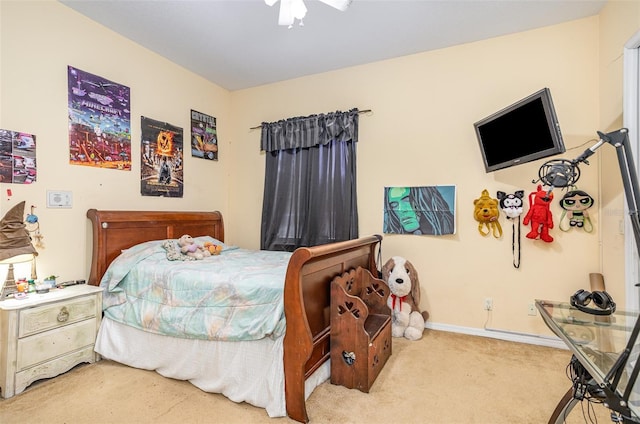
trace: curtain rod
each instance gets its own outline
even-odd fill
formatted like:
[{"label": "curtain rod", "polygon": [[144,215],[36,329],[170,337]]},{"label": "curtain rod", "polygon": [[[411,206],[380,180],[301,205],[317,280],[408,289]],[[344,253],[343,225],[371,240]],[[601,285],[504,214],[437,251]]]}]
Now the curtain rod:
[{"label": "curtain rod", "polygon": [[[365,110],[359,110],[358,113],[359,114],[372,112],[372,110],[371,109],[367,109]],[[261,129],[261,125],[259,126],[251,127],[250,130]]]}]

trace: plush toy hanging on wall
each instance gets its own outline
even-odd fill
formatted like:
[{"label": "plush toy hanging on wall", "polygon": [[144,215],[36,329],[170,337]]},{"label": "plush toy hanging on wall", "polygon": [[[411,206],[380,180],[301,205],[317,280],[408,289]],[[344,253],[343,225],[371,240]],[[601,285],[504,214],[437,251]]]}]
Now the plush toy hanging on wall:
[{"label": "plush toy hanging on wall", "polygon": [[553,193],[543,190],[541,185],[537,185],[537,191],[530,193],[529,198],[530,208],[523,220],[523,224],[528,225],[531,221],[531,230],[525,237],[535,239],[539,238],[546,242],[551,242],[555,239],[548,233],[554,226],[552,214],[550,209],[550,205],[553,199]]},{"label": "plush toy hanging on wall", "polygon": [[[594,205],[595,201],[591,196],[582,190],[575,189],[567,192],[560,201],[559,203],[563,211],[560,219],[559,226],[560,230],[568,232],[572,227],[581,228],[586,232],[591,233],[593,230],[593,226],[588,213],[588,209]],[[569,220],[568,225],[570,226],[567,226],[567,219]]]},{"label": "plush toy hanging on wall", "polygon": [[[480,197],[474,200],[474,219],[479,222],[478,229],[481,235],[486,236],[492,232],[494,237],[498,238],[502,236],[502,229],[498,220],[499,216],[499,204],[498,200],[490,197],[488,190],[484,189],[482,192]],[[483,230],[486,225],[486,232]]]},{"label": "plush toy hanging on wall", "polygon": [[41,233],[39,220],[37,215],[35,215],[34,210],[35,206],[32,205],[30,214],[27,215],[25,221],[26,228],[29,233],[34,235],[32,236],[36,241],[35,246],[37,249],[44,248],[44,245],[42,241],[44,237]]},{"label": "plush toy hanging on wall", "polygon": [[[523,206],[524,190],[518,190],[512,194],[508,194],[502,191],[497,191],[497,197],[499,200],[499,206],[506,216],[508,220],[512,222],[512,243],[513,265],[515,268],[519,268],[520,264],[520,255],[521,257],[520,242],[521,238],[520,233],[521,224],[520,223],[520,217],[523,212]],[[517,249],[517,256],[516,253],[516,247]]]}]

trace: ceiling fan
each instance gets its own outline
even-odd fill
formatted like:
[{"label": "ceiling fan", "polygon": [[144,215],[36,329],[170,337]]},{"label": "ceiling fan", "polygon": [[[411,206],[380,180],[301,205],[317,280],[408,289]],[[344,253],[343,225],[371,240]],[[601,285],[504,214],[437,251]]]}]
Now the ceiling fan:
[{"label": "ceiling fan", "polygon": [[[292,27],[296,19],[300,20],[299,25],[303,26],[302,19],[305,17],[307,10],[303,0],[280,0],[280,7],[278,24],[284,26]],[[337,9],[344,12],[349,6],[353,0],[319,0],[319,1]],[[265,0],[265,3],[269,6],[273,6],[278,0]]]}]

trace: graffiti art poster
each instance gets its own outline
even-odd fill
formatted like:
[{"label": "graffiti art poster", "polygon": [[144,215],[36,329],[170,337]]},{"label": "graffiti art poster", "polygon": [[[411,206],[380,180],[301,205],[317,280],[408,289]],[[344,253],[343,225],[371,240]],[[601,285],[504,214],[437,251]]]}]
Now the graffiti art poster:
[{"label": "graffiti art poster", "polygon": [[389,234],[438,235],[444,235],[455,234],[455,203],[456,193],[455,186],[424,186],[420,187],[384,187],[384,215],[383,232]]},{"label": "graffiti art poster", "polygon": [[75,68],[68,65],[68,89],[70,164],[131,171],[130,102],[130,89],[125,86]]},{"label": "graffiti art poster", "polygon": [[28,184],[35,182],[37,177],[36,156],[36,135],[20,132],[0,129],[0,182],[5,183]]},{"label": "graffiti art poster", "polygon": [[192,156],[217,161],[218,159],[218,144],[216,124],[216,118],[191,109],[191,148]]},{"label": "graffiti art poster", "polygon": [[148,196],[183,197],[183,132],[182,128],[141,116],[141,132],[142,136],[141,147],[141,195]]}]

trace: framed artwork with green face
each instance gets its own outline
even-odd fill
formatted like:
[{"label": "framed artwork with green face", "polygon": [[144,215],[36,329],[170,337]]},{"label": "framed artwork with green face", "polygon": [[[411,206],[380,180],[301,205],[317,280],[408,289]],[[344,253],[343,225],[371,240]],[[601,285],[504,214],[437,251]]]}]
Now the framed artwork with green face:
[{"label": "framed artwork with green face", "polygon": [[445,186],[397,187],[384,187],[384,213],[383,232],[387,234],[439,235],[455,234],[455,205],[456,193],[455,186]]}]

